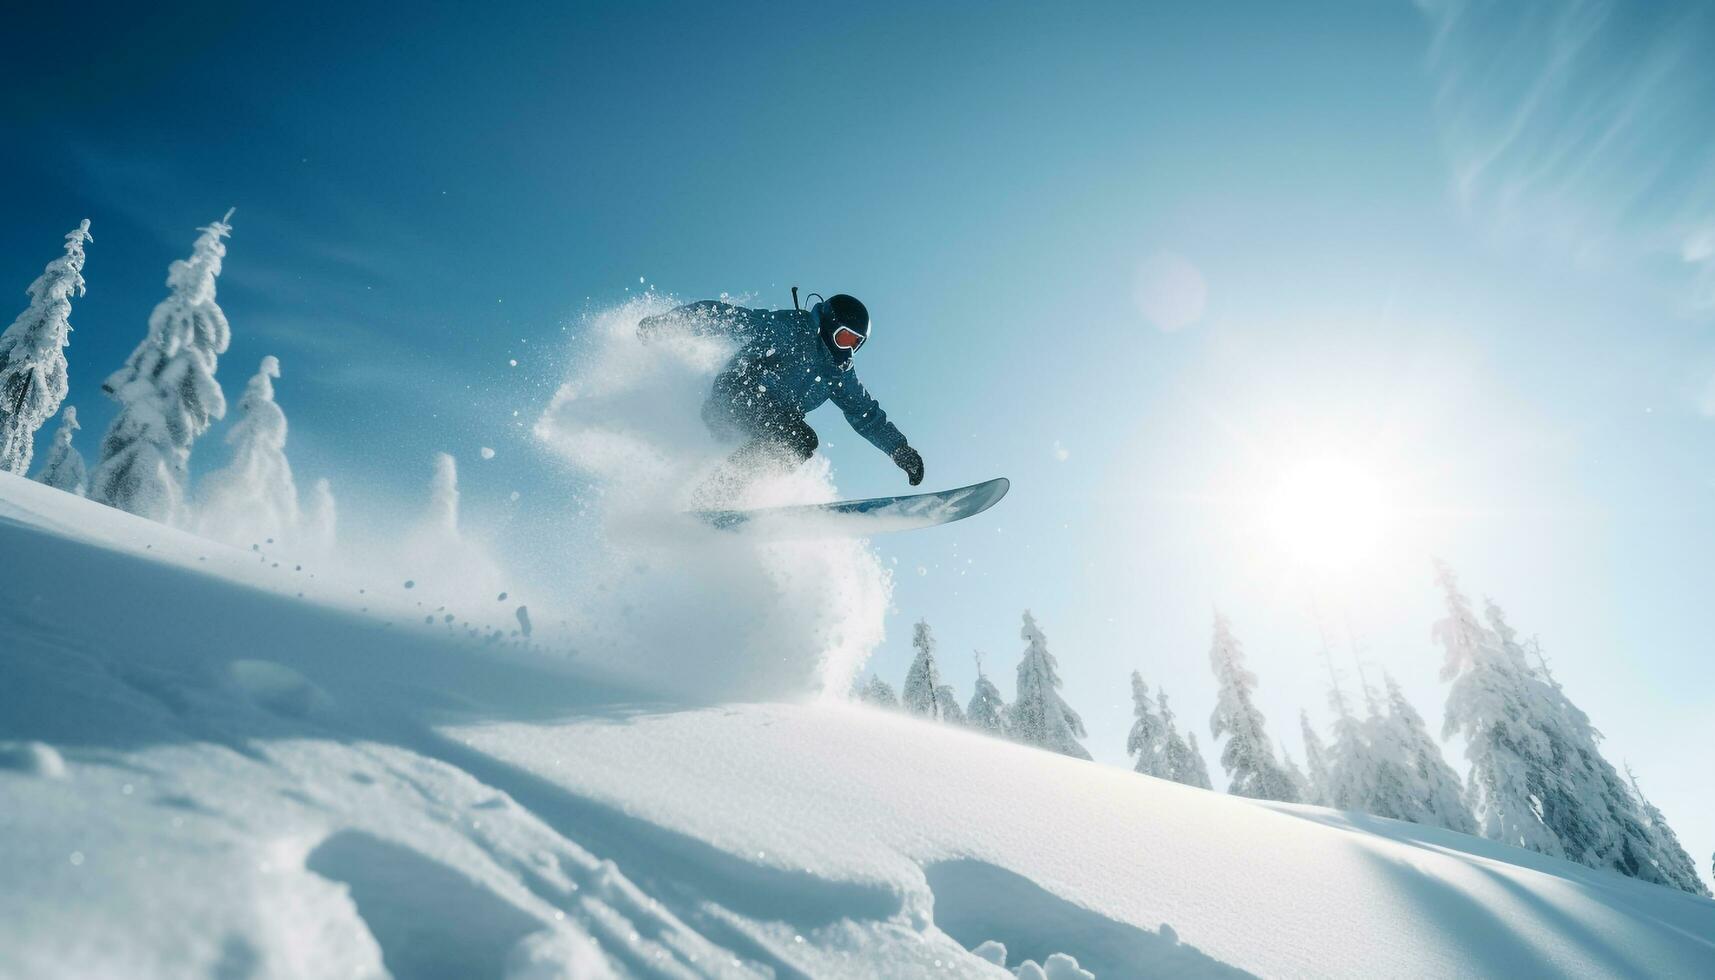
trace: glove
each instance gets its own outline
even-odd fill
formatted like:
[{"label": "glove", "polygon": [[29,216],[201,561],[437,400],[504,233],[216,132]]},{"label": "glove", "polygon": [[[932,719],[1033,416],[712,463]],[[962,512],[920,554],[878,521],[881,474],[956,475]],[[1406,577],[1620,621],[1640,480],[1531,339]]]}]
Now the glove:
[{"label": "glove", "polygon": [[921,483],[924,475],[924,462],[919,452],[907,445],[902,446],[891,454],[892,461],[907,474],[909,485],[915,487]]}]

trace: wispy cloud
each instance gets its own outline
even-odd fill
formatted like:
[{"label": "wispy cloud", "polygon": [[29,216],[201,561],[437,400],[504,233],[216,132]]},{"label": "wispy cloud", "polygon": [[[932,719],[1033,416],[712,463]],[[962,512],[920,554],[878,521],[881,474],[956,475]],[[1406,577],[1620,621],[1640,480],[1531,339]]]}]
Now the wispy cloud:
[{"label": "wispy cloud", "polygon": [[1702,315],[1715,314],[1715,112],[1715,9],[1703,2],[1638,4],[1609,0],[1522,0],[1488,3],[1466,0],[1416,0],[1433,29],[1427,61],[1436,87],[1437,110],[1458,200],[1472,218],[1516,241],[1558,251],[1590,270],[1641,272],[1669,282],[1684,309]]}]

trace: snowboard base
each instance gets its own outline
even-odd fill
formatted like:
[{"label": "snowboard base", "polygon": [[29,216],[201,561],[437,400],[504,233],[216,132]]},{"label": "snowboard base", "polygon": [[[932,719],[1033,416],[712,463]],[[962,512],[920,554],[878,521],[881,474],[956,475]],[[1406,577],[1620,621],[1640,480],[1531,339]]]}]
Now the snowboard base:
[{"label": "snowboard base", "polygon": [[955,489],[918,494],[744,510],[695,510],[689,514],[721,530],[757,530],[773,536],[804,536],[855,537],[938,526],[978,515],[1000,501],[1011,487],[1008,478],[998,478]]}]

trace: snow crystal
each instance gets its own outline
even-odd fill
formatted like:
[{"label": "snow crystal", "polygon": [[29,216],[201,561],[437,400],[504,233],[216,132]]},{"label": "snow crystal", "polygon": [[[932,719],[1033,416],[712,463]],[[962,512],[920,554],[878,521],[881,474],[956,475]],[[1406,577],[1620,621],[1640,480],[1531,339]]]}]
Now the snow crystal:
[{"label": "snow crystal", "polygon": [[479,454],[482,459],[487,460],[493,459],[495,456],[495,451],[490,447],[484,446],[479,449]]}]

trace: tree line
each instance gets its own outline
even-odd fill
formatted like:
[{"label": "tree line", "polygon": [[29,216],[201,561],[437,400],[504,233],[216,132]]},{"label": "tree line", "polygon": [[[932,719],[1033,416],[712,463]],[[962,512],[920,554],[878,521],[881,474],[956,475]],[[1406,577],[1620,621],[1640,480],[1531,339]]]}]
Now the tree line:
[{"label": "tree line", "polygon": [[[1446,760],[1439,741],[1393,677],[1384,672],[1379,691],[1360,673],[1357,701],[1342,687],[1326,647],[1332,727],[1325,738],[1302,709],[1299,718],[1305,754],[1302,768],[1281,745],[1278,752],[1254,697],[1258,681],[1226,616],[1215,613],[1209,656],[1217,692],[1208,732],[1218,741],[1229,793],[1256,799],[1320,805],[1475,835],[1704,896],[1711,895],[1677,836],[1627,767],[1624,777],[1600,753],[1601,734],[1553,675],[1536,641],[1522,642],[1499,606],[1488,600],[1479,619],[1450,568],[1436,561],[1435,574],[1446,611],[1431,632],[1444,657],[1440,678],[1449,685],[1440,738],[1463,737],[1468,767],[1463,779]],[[1082,718],[1061,696],[1058,664],[1032,614],[1024,613],[1015,701],[1008,705],[978,663],[977,688],[963,711],[952,686],[940,680],[935,639],[926,621],[914,627],[915,654],[900,694],[876,675],[853,682],[853,698],[1089,761]],[[1194,732],[1181,733],[1163,690],[1155,692],[1136,670],[1130,675],[1134,717],[1125,748],[1139,773],[1206,789],[1212,784]]]},{"label": "tree line", "polygon": [[228,465],[208,474],[194,496],[188,467],[194,443],[227,413],[227,400],[216,378],[219,356],[228,349],[232,331],[216,297],[232,212],[200,229],[189,256],[168,266],[167,295],[150,313],[146,334],[125,362],[104,380],[101,390],[118,404],[118,412],[100,442],[95,466],[89,467],[73,442],[80,427],[75,406],[66,404],[72,299],[84,295],[85,244],[93,241],[87,218],[66,236],[64,250],[27,289],[30,303],[0,337],[0,471],[25,476],[31,467],[35,434],[57,413],[61,420],[34,480],[166,524],[187,528],[238,545],[284,539],[318,551],[332,548],[336,507],[328,480],[318,479],[302,503],[285,455],[286,418],[274,399],[273,381],[281,376],[278,358],[265,356],[238,401],[240,418],[226,437],[233,453]]}]

